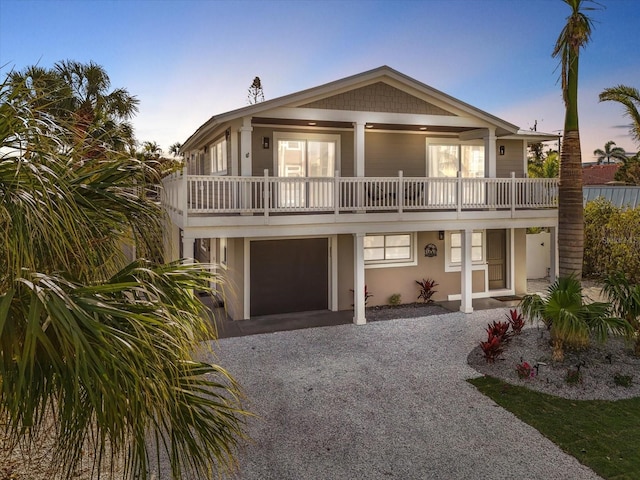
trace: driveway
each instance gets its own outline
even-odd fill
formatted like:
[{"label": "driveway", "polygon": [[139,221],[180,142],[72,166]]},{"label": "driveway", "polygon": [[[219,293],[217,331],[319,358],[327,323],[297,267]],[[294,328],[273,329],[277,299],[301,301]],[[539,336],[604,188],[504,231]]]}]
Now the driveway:
[{"label": "driveway", "polygon": [[371,323],[363,326],[345,325],[223,339],[213,344],[218,358],[213,360],[229,370],[245,389],[248,408],[261,418],[249,420],[248,431],[253,440],[240,453],[240,471],[237,478],[261,480],[345,479],[530,479],[599,479],[597,475],[479,392],[464,380],[479,375],[465,363],[467,355],[485,334],[484,329],[489,321],[503,319],[505,310],[477,311],[469,316],[459,313]]}]

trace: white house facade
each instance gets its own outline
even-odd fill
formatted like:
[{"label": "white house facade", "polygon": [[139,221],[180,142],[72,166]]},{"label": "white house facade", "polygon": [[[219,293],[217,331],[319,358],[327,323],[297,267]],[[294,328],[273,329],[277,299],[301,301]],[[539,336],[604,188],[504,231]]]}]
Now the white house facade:
[{"label": "white house facade", "polygon": [[[355,324],[366,323],[365,305],[387,304],[389,296],[400,293],[403,303],[415,302],[418,292],[415,280],[430,278],[439,284],[434,300],[460,300],[462,312],[472,312],[472,298],[523,293],[526,289],[526,227],[550,227],[554,241],[557,224],[557,179],[526,179],[528,144],[558,138],[554,135],[520,131],[516,126],[458,100],[385,66],[352,77],[211,117],[182,146],[186,161],[184,170],[163,180],[162,202],[168,212],[170,236],[166,248],[172,258],[192,258],[217,264],[227,280],[225,299],[229,315],[235,319],[304,311],[353,309]],[[552,249],[552,269],[555,273],[555,249]]]}]

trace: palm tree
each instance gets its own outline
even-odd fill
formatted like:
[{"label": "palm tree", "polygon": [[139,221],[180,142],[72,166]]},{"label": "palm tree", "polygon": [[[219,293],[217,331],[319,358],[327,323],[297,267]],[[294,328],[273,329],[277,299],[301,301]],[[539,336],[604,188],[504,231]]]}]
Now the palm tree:
[{"label": "palm tree", "polygon": [[640,154],[636,154],[635,156],[625,159],[622,164],[619,168],[615,175],[615,180],[623,182],[629,185],[640,185]]},{"label": "palm tree", "polygon": [[605,143],[604,149],[598,149],[594,150],[593,154],[597,157],[597,163],[600,164],[606,160],[606,163],[609,164],[611,159],[615,159],[623,161],[627,159],[627,157],[624,149],[620,147],[616,147],[614,141],[609,141]]},{"label": "palm tree", "polygon": [[611,303],[616,314],[621,318],[628,322],[634,329],[635,341],[635,354],[640,356],[640,285],[634,284],[621,272],[617,272],[611,274],[605,278],[602,291]]},{"label": "palm tree", "polygon": [[66,131],[65,142],[70,148],[82,143],[87,156],[99,156],[101,148],[122,151],[134,143],[133,128],[129,121],[138,110],[139,101],[125,89],[121,88],[110,90],[111,84],[109,77],[102,67],[92,62],[85,64],[73,61],[57,62],[53,68],[29,67],[22,72],[13,72],[10,76],[10,88],[18,91],[32,102],[46,102],[36,110],[53,116],[57,125],[63,125]]},{"label": "palm tree", "polygon": [[558,153],[555,151],[548,151],[542,163],[528,163],[528,175],[532,178],[557,178],[559,174],[559,164]]},{"label": "palm tree", "polygon": [[583,11],[595,9],[591,7],[584,7],[588,0],[563,0],[571,9],[571,13],[556,42],[552,55],[560,58],[562,90],[565,108],[564,136],[562,145],[559,188],[558,233],[559,257],[559,268],[560,276],[576,275],[580,278],[582,273],[584,232],[581,153],[578,114],[578,80],[579,52],[590,40],[592,28],[592,21]]},{"label": "palm tree", "polygon": [[[122,242],[133,242],[140,251],[154,251],[161,241],[161,213],[158,206],[133,193],[144,183],[148,168],[145,163],[105,147],[92,162],[78,162],[94,145],[69,149],[61,147],[73,134],[63,120],[76,112],[59,112],[60,118],[48,114],[47,87],[26,91],[8,78],[0,84],[0,229],[3,233],[0,255],[0,414],[4,436],[10,444],[35,445],[48,420],[53,422],[57,446],[50,459],[64,478],[69,478],[87,450],[97,467],[116,458],[124,458],[126,478],[148,478],[150,461],[160,452],[167,451],[174,479],[191,472],[196,478],[210,478],[212,470],[234,467],[234,450],[243,433],[239,386],[222,367],[199,362],[192,356],[195,348],[214,335],[194,291],[215,280],[207,265],[173,263],[165,265],[142,260],[127,264],[121,252]],[[60,95],[56,84],[50,98]]]},{"label": "palm tree", "polygon": [[181,149],[182,145],[180,142],[176,142],[169,146],[169,153],[176,157],[182,156],[181,155]]},{"label": "palm tree", "polygon": [[600,93],[599,98],[600,101],[615,101],[621,103],[625,108],[625,115],[631,119],[632,123],[630,127],[630,134],[635,141],[640,143],[640,114],[639,110],[640,106],[640,92],[635,88],[623,85],[618,85],[618,86],[606,89]]},{"label": "palm tree", "polygon": [[553,347],[553,361],[563,361],[566,348],[585,348],[589,343],[590,335],[595,335],[598,340],[604,342],[609,334],[630,335],[632,331],[630,324],[619,318],[612,317],[609,313],[609,304],[600,302],[586,303],[582,291],[581,282],[574,276],[558,278],[549,288],[544,298],[537,294],[531,294],[524,296],[520,304],[523,314],[531,320],[542,320],[550,331]]}]

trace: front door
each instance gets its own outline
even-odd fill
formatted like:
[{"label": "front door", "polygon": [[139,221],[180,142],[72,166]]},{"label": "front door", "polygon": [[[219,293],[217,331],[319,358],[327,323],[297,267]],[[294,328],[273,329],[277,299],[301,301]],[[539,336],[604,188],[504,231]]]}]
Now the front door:
[{"label": "front door", "polygon": [[487,253],[489,290],[503,289],[506,288],[506,230],[487,230]]}]

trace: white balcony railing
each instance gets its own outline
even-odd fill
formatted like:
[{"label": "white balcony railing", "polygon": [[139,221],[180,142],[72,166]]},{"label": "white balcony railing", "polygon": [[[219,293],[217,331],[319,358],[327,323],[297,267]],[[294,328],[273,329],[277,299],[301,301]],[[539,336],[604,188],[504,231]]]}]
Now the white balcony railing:
[{"label": "white balcony railing", "polygon": [[267,177],[254,177],[185,175],[178,173],[163,179],[162,203],[169,209],[179,214],[242,214],[297,213],[322,212],[326,213],[361,212],[394,212],[429,210],[532,209],[557,208],[558,179],[484,178],[453,178],[399,177]]}]

